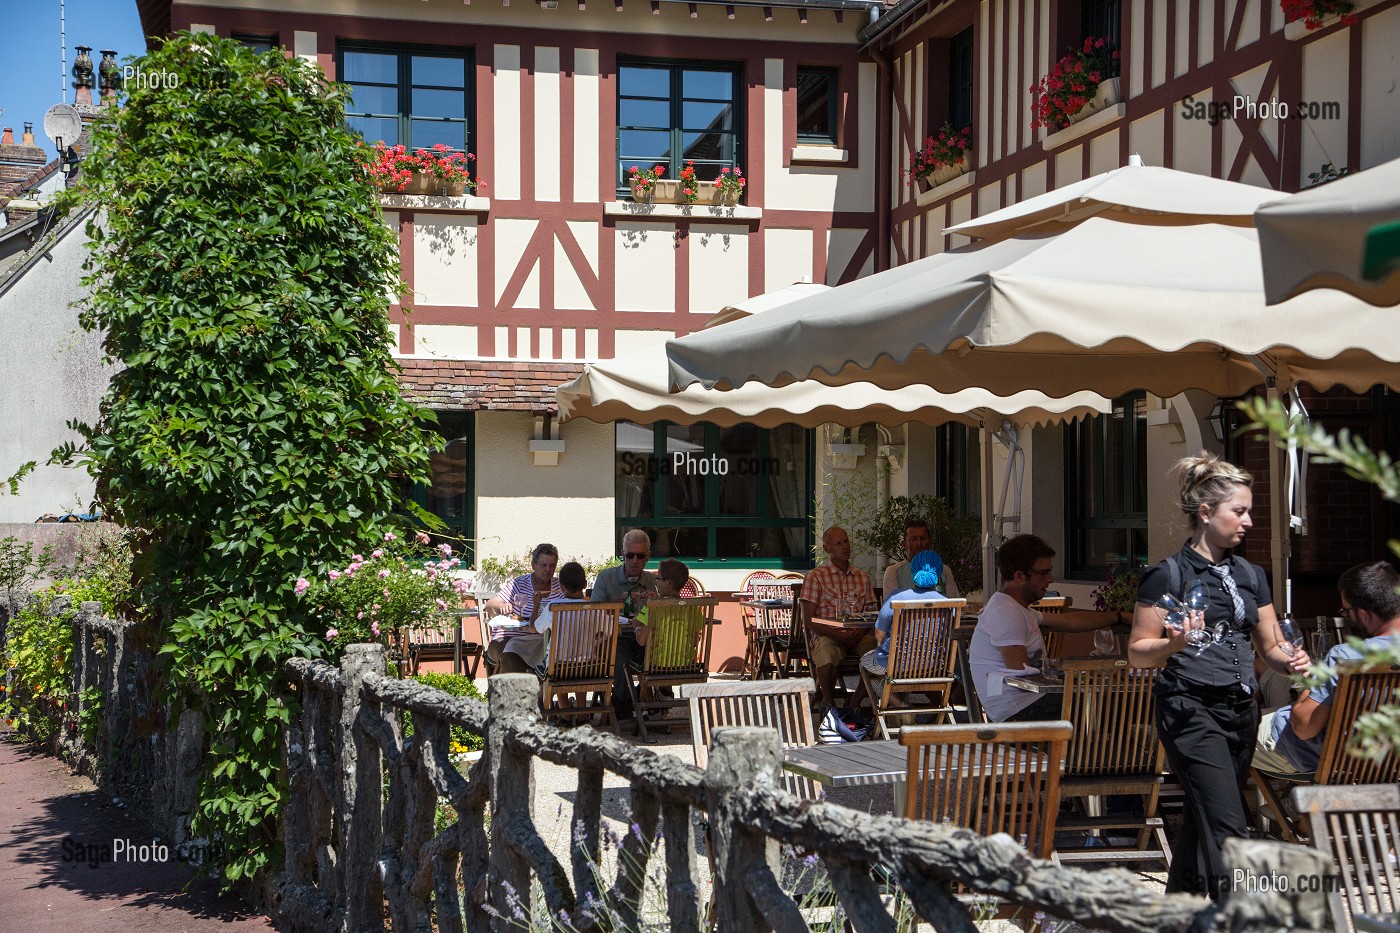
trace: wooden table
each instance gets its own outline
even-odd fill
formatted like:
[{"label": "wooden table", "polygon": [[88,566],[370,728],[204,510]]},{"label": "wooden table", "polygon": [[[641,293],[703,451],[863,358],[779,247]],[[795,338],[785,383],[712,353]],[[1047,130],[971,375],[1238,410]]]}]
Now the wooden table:
[{"label": "wooden table", "polygon": [[[791,748],[783,751],[783,766],[785,770],[807,777],[822,785],[834,788],[893,784],[894,814],[903,815],[909,750],[896,740],[881,740]],[[1007,767],[1019,771],[1028,771],[1028,764],[1018,757],[1005,763]]]},{"label": "wooden table", "polygon": [[1005,677],[1005,685],[1036,694],[1062,694],[1065,690],[1065,682],[1062,674],[1053,674],[1038,673]]}]

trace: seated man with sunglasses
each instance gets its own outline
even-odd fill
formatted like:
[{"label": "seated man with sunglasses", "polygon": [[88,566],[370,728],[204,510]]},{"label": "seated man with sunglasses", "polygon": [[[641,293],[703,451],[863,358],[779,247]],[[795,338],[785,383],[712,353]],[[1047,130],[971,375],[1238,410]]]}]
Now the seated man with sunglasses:
[{"label": "seated man with sunglasses", "polygon": [[[656,577],[644,568],[651,555],[651,540],[644,530],[635,528],[626,532],[623,538],[623,564],[601,571],[594,581],[591,597],[592,602],[622,602],[624,621],[629,622],[645,605],[648,598],[659,594]],[[633,712],[626,682],[628,662],[639,666],[643,659],[642,649],[637,645],[635,636],[629,628],[619,634],[614,692],[614,703],[618,719],[632,718]]]}]

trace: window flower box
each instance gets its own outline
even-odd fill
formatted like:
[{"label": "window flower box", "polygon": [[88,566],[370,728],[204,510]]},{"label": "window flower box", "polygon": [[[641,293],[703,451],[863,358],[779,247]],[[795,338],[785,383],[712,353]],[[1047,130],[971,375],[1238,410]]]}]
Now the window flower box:
[{"label": "window flower box", "polygon": [[[1033,127],[1042,127],[1054,132],[1116,104],[1121,100],[1119,75],[1120,54],[1108,37],[1086,37],[1082,46],[1058,60],[1047,75],[1030,88],[1033,98]],[[1101,97],[1099,89],[1108,84]]]},{"label": "window flower box", "polygon": [[1285,14],[1285,23],[1290,24],[1302,22],[1306,31],[1321,29],[1338,21],[1345,26],[1355,25],[1360,20],[1356,15],[1356,4],[1348,0],[1280,0],[1281,8]]},{"label": "window flower box", "polygon": [[927,137],[923,147],[910,152],[909,168],[902,172],[909,184],[925,191],[954,180],[967,172],[971,164],[972,142],[972,130],[970,126],[956,132],[949,123],[945,123],[936,136]]}]

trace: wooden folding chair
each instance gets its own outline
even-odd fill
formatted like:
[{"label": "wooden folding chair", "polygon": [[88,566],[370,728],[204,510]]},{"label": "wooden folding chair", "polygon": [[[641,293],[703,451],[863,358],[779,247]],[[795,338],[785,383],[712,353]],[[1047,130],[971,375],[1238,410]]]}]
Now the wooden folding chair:
[{"label": "wooden folding chair", "polygon": [[974,686],[970,663],[970,645],[976,626],[957,626],[953,631],[952,636],[956,676],[962,687],[965,714],[969,723],[973,724],[990,722],[980,702],[980,698]]},{"label": "wooden folding chair", "polygon": [[1353,785],[1400,781],[1400,757],[1392,752],[1375,761],[1350,755],[1346,748],[1353,724],[1361,715],[1400,703],[1400,666],[1388,665],[1365,666],[1363,662],[1343,662],[1339,667],[1339,682],[1334,692],[1317,769],[1311,774],[1276,772],[1256,767],[1251,767],[1251,779],[1261,795],[1261,809],[1275,823],[1286,841],[1297,842],[1304,834],[1298,820],[1290,815],[1276,785]]},{"label": "wooden folding chair", "polygon": [[806,607],[802,605],[800,598],[801,583],[794,582],[789,585],[793,606],[789,631],[786,638],[786,649],[782,655],[783,677],[810,677],[812,673],[806,631],[805,617]]},{"label": "wooden folding chair", "polygon": [[[1072,597],[1045,597],[1029,606],[1029,608],[1040,612],[1044,615],[1062,614],[1072,607]],[[1044,633],[1045,649],[1045,656],[1052,658],[1059,658],[1063,657],[1065,637],[1066,633],[1057,631],[1048,631]]]},{"label": "wooden folding chair", "polygon": [[[720,728],[736,726],[754,726],[776,729],[783,747],[809,747],[817,744],[810,706],[816,684],[809,677],[785,680],[761,682],[746,681],[702,684],[686,687],[684,693],[689,704],[692,727],[692,743],[696,765],[703,769],[708,765],[708,750],[713,732]],[[820,797],[816,784],[809,778],[784,772],[784,785],[789,791],[808,800]]]},{"label": "wooden folding chair", "polygon": [[[956,657],[952,636],[967,601],[963,599],[951,600],[900,600],[892,603],[893,615],[890,633],[890,648],[886,678],[879,693],[874,689],[868,672],[859,667],[859,674],[871,699],[874,715],[882,737],[889,738],[900,731],[898,724],[891,728],[891,720],[907,721],[916,713],[934,713],[943,721],[949,721],[953,710],[948,701],[954,679]],[[910,705],[909,698],[914,694],[925,696],[923,705]]]},{"label": "wooden folding chair", "polygon": [[647,606],[647,638],[642,665],[635,682],[629,671],[627,682],[635,711],[635,733],[648,739],[644,713],[649,710],[663,710],[685,706],[687,701],[658,695],[658,688],[707,683],[716,599],[650,599]]},{"label": "wooden folding chair", "polygon": [[1298,813],[1307,817],[1313,847],[1333,858],[1338,869],[1339,884],[1328,892],[1328,903],[1334,930],[1355,929],[1355,915],[1381,916],[1395,914],[1400,908],[1400,868],[1396,861],[1400,848],[1400,788],[1394,783],[1349,786],[1315,786],[1295,788],[1292,793]]},{"label": "wooden folding chair", "polygon": [[462,631],[466,618],[477,615],[473,610],[463,610],[458,612],[448,613],[420,625],[406,628],[403,655],[407,662],[410,675],[417,676],[422,662],[454,661],[454,673],[464,673],[474,680],[484,653],[484,643],[478,640],[469,640]]},{"label": "wooden folding chair", "polygon": [[[617,720],[612,697],[621,602],[598,603],[556,603],[551,606],[552,624],[546,674],[542,684],[541,700],[545,715],[569,718],[605,713],[616,732]],[[568,693],[581,697],[592,692],[597,698],[592,706],[575,706],[556,701]]]},{"label": "wooden folding chair", "polygon": [[[1060,800],[1060,776],[1072,727],[1068,721],[907,727],[900,732],[899,742],[908,749],[904,814],[908,818],[952,823],[985,836],[1003,832],[1022,843],[1034,858],[1051,858]],[[988,898],[963,891],[957,892],[980,905],[988,904]],[[1013,905],[999,905],[998,916],[1011,915]]]},{"label": "wooden folding chair", "polygon": [[1165,753],[1156,731],[1153,689],[1159,670],[1132,668],[1125,659],[1073,659],[1064,665],[1065,685],[1062,718],[1075,726],[1060,784],[1062,798],[1084,798],[1091,811],[1104,795],[1136,794],[1142,798],[1143,815],[1102,816],[1092,812],[1082,818],[1059,818],[1059,830],[1088,830],[1136,829],[1135,848],[1105,846],[1057,851],[1058,861],[1132,861],[1159,859],[1170,865],[1171,851],[1159,812],[1159,800],[1165,772]]}]

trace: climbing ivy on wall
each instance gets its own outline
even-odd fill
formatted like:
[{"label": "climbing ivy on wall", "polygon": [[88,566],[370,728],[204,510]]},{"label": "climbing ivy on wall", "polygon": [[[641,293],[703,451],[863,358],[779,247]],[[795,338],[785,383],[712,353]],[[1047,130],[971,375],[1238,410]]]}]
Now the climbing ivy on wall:
[{"label": "climbing ivy on wall", "polygon": [[291,713],[277,674],[284,658],[318,650],[293,584],[379,534],[378,526],[397,507],[402,480],[427,481],[428,442],[416,424],[422,414],[402,397],[390,370],[388,306],[399,284],[395,237],[378,215],[372,190],[357,162],[357,142],[344,127],[345,89],[329,83],[317,67],[278,52],[257,55],[224,38],[181,33],[134,63],[145,77],[94,140],[94,152],[83,161],[84,197],[103,208],[89,228],[91,303],[82,311],[83,326],[104,331],[106,352],[119,363],[95,424],[81,428],[104,511],[134,532],[134,574],[139,602],[169,664],[169,684],[203,713],[210,741],[192,832],[223,843],[229,881],[255,873],[277,859],[274,818],[281,800],[279,732]]}]

